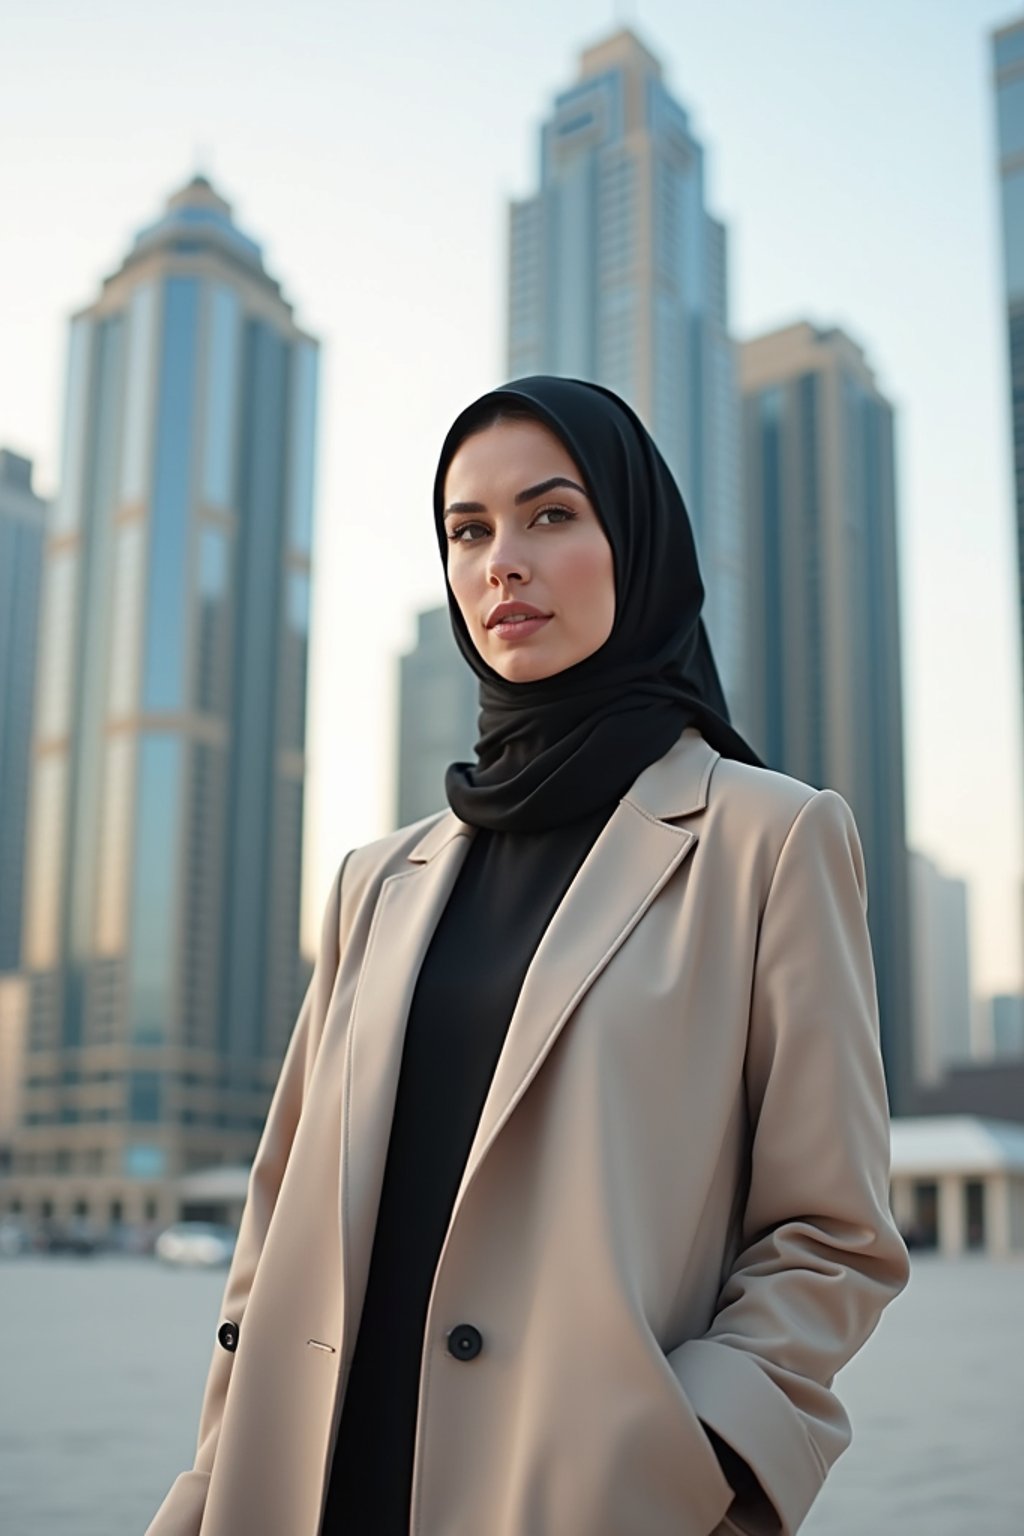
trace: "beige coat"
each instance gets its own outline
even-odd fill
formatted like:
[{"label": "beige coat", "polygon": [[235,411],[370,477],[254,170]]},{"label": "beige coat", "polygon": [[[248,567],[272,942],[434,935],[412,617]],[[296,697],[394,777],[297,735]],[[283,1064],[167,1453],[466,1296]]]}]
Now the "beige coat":
[{"label": "beige coat", "polygon": [[[850,810],[838,795],[719,757],[692,728],[636,781],[607,823],[547,930],[526,976],[465,1168],[432,1287],[423,1349],[410,1533],[414,1536],[709,1536],[710,1532],[795,1532],[851,1434],[831,1384],[908,1279],[907,1256],[888,1209],[888,1130],[860,844]],[[148,1536],[317,1536],[344,1385],[364,1295],[408,1009],[419,965],[474,833],[448,810],[348,855],[330,893],[314,979],[296,1025],[257,1152],[220,1320],[238,1326],[237,1348],[214,1344],[194,1468],[176,1479]],[[748,1461],[770,1501],[739,1510],[697,1416]],[[472,1360],[452,1355],[448,1335],[460,1323],[479,1329],[484,1346]]]}]

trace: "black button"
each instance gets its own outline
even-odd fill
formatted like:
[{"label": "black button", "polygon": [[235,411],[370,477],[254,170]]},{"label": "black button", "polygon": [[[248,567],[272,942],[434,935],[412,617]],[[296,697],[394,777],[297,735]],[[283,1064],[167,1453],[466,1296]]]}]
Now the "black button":
[{"label": "black button", "polygon": [[226,1321],[219,1327],[217,1337],[220,1344],[231,1353],[236,1350],[239,1336],[238,1325],[230,1321]]},{"label": "black button", "polygon": [[466,1361],[473,1359],[481,1352],[483,1345],[482,1335],[477,1328],[469,1324],[458,1324],[450,1331],[447,1337],[448,1350],[453,1357]]}]

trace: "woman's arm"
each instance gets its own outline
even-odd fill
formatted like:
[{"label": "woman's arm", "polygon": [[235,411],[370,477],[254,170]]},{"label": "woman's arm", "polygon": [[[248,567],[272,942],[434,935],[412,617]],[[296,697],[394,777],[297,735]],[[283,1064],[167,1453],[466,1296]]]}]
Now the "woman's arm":
[{"label": "woman's arm", "polygon": [[[253,1163],[235,1250],[227,1278],[218,1319],[230,1319],[241,1331],[248,1296],[275,1205],[310,1080],[340,961],[340,896],[344,862],[336,875],[326,906],[315,969],[288,1046]],[[193,1468],[177,1477],[147,1530],[146,1536],[198,1536],[214,1461],[234,1354],[217,1342],[214,1347],[201,1410],[197,1449]]]},{"label": "woman's arm", "polygon": [[790,1536],[802,1523],[832,1464],[850,1442],[848,1417],[831,1390],[833,1378],[872,1333],[886,1304],[903,1288],[909,1275],[907,1254],[888,1207],[889,1119],[879,1044],[874,972],[867,926],[864,860],[853,816],[842,797],[827,789],[814,794],[800,810],[780,852],[763,915],[754,974],[745,1084],[752,1128],[751,1177],[739,1253],[721,1292],[709,1333],[672,1351],[668,1358],[698,1416],[750,1471],[729,1512],[730,1527],[754,1536]]}]

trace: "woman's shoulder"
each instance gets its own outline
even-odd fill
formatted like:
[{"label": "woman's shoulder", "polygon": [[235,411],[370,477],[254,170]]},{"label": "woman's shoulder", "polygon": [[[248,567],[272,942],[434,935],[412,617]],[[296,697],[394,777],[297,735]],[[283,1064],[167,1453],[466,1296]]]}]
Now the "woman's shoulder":
[{"label": "woman's shoulder", "polygon": [[422,845],[428,847],[432,832],[441,831],[444,824],[451,821],[453,832],[459,825],[449,810],[445,808],[351,849],[344,860],[343,879],[346,890],[381,882],[392,874],[410,871],[414,866],[412,857]]},{"label": "woman's shoulder", "polygon": [[841,794],[830,788],[818,788],[790,774],[722,756],[697,729],[690,727],[656,768],[658,779],[650,782],[650,798],[666,809],[678,800],[678,812],[706,842],[721,839],[739,853],[756,845],[778,853],[797,823],[812,825],[827,836],[826,828],[849,830],[855,826],[852,810]]}]

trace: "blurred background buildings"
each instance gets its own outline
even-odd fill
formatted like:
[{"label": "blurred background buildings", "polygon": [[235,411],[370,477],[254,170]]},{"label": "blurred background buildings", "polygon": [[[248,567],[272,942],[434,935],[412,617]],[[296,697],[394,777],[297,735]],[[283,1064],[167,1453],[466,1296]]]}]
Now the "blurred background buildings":
[{"label": "blurred background buildings", "polygon": [[[128,1222],[170,1220],[216,1168],[232,1170],[235,1208],[309,971],[299,940],[318,350],[208,178],[196,175],[135,240],[122,265],[70,327],[60,494],[50,509],[33,492],[29,461],[0,452],[0,1209]],[[576,80],[557,92],[542,127],[537,190],[508,204],[507,377],[547,370],[592,379],[626,396],[649,426],[684,488],[706,580],[708,625],[734,718],[771,766],[842,793],[854,808],[865,851],[884,1050],[895,1110],[1024,1120],[1024,996],[975,997],[965,882],[906,844],[898,431],[867,355],[848,330],[804,320],[736,342],[729,327],[726,224],[707,209],[704,151],[654,52],[627,28],[582,51]],[[477,683],[455,649],[446,606],[419,611],[414,643],[398,665],[395,825],[441,809],[446,764],[472,757],[477,731]],[[995,33],[994,47],[1019,543],[1024,552],[1024,20]],[[899,1197],[920,1221],[927,1203],[909,1184]],[[979,1195],[959,1193],[976,1228]]]}]

